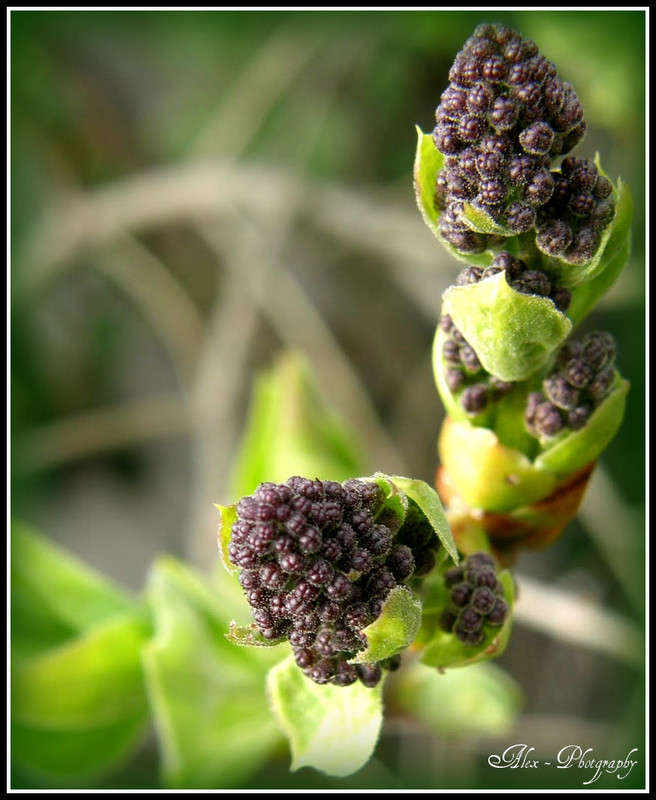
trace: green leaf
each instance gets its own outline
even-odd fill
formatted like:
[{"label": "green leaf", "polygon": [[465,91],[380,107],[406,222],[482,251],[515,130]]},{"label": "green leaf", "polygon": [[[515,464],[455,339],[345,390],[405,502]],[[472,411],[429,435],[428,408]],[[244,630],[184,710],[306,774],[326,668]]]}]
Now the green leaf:
[{"label": "green leaf", "polygon": [[234,644],[241,646],[247,646],[270,647],[276,646],[286,641],[286,636],[273,640],[264,638],[253,622],[247,626],[238,626],[233,620],[229,627],[229,632],[225,634],[226,638]]},{"label": "green leaf", "polygon": [[447,417],[442,427],[439,442],[440,461],[457,492],[470,508],[498,512],[505,512],[537,501],[549,495],[556,486],[557,477],[541,463],[534,463],[521,452],[501,444],[494,431],[460,422]]},{"label": "green leaf", "polygon": [[[134,750],[145,730],[149,715],[140,661],[142,647],[148,636],[148,627],[132,617],[115,619],[36,657],[21,660],[13,665],[11,694],[13,738],[12,757],[31,770],[76,783],[113,769]],[[97,748],[98,741],[105,745],[102,749]]]},{"label": "green leaf", "polygon": [[93,727],[67,730],[35,728],[15,721],[11,722],[11,738],[12,760],[43,786],[61,786],[68,789],[78,786],[87,787],[114,770],[126,761],[144,732],[144,719],[141,713],[131,719],[127,718],[118,722]]},{"label": "green leaf", "polygon": [[250,494],[264,481],[283,482],[293,475],[302,475],[341,482],[363,471],[363,451],[357,436],[325,401],[316,387],[309,368],[302,356],[289,352],[279,359],[270,371],[259,374],[254,383],[246,427],[231,476],[231,494],[234,499]]},{"label": "green leaf", "polygon": [[353,663],[374,663],[389,658],[406,649],[415,639],[421,625],[422,607],[421,603],[412,593],[409,589],[403,586],[397,586],[389,592],[380,615],[375,621],[361,631],[367,637],[368,647],[353,659]]},{"label": "green leaf", "polygon": [[436,147],[431,134],[424,134],[418,126],[416,128],[418,139],[414,167],[414,184],[416,200],[425,222],[429,228],[448,252],[452,254],[455,259],[473,265],[484,267],[489,266],[493,258],[493,254],[489,251],[476,254],[462,254],[441,236],[439,229],[440,210],[436,204],[436,182],[439,171],[443,168],[444,156]]},{"label": "green leaf", "polygon": [[431,134],[424,134],[418,126],[416,126],[418,139],[414,167],[414,183],[417,202],[425,222],[434,234],[439,237],[438,220],[439,222],[440,211],[436,204],[436,182],[437,176],[444,164],[444,156],[436,147]]},{"label": "green leaf", "polygon": [[568,434],[543,450],[535,460],[535,466],[539,469],[548,470],[560,478],[570,475],[598,458],[615,436],[621,424],[624,415],[629,385],[628,381],[622,380],[616,372],[615,387],[593,413],[585,426],[579,430]]},{"label": "green leaf", "polygon": [[88,728],[117,722],[124,718],[147,713],[140,661],[140,650],[149,633],[148,626],[138,619],[128,617],[115,619],[100,625],[63,645],[18,663],[12,673],[12,713],[16,721],[33,727],[56,728]]},{"label": "green leaf", "polygon": [[63,643],[73,636],[117,615],[137,613],[139,605],[136,600],[78,559],[51,543],[22,523],[13,522],[11,528],[11,596],[12,650],[15,656],[34,654]]},{"label": "green leaf", "polygon": [[228,548],[230,543],[233,522],[237,519],[237,504],[233,504],[228,506],[215,505],[219,512],[218,541],[219,553],[223,564],[227,571],[232,574],[237,574],[238,568],[230,561]]},{"label": "green leaf", "polygon": [[494,664],[486,662],[471,665],[465,670],[458,669],[443,671],[415,662],[399,674],[399,682],[395,689],[393,700],[407,713],[420,720],[438,735],[449,737],[457,736],[498,735],[512,732],[522,703],[522,691],[509,674]]},{"label": "green leaf", "polygon": [[390,480],[409,498],[415,502],[435,531],[441,543],[456,564],[458,561],[458,554],[448,521],[440,500],[435,490],[422,480],[396,476],[389,476]]},{"label": "green leaf", "polygon": [[166,786],[179,789],[232,788],[263,764],[279,741],[279,735],[267,705],[264,686],[266,672],[280,656],[276,649],[235,647],[224,635],[233,612],[233,579],[221,572],[215,585],[209,585],[190,569],[174,559],[168,557],[157,560],[150,574],[147,590],[155,621],[155,636],[145,648],[143,658],[147,687],[162,755],[162,780]]},{"label": "green leaf", "polygon": [[11,544],[12,640],[12,757],[15,763],[48,783],[65,781],[69,786],[92,780],[117,767],[137,746],[149,717],[140,660],[142,647],[150,632],[142,605],[82,563],[22,525],[13,524]]},{"label": "green leaf", "polygon": [[367,763],[374,751],[382,723],[382,680],[376,688],[367,688],[359,681],[348,687],[340,687],[329,684],[319,685],[304,675],[291,656],[270,671],[267,681],[268,695],[279,724],[289,741],[292,758],[292,772],[308,765],[331,776],[344,777],[357,771]]},{"label": "green leaf", "polygon": [[367,477],[359,479],[365,481],[372,481],[378,484],[385,494],[384,504],[378,512],[376,516],[377,520],[383,517],[391,517],[396,518],[399,528],[405,519],[408,508],[408,503],[406,495],[399,488],[397,484],[388,476],[381,473],[375,473],[373,477]]},{"label": "green leaf", "polygon": [[464,201],[463,208],[462,221],[474,232],[490,235],[510,237],[515,237],[516,233],[495,221],[490,214],[484,210]]},{"label": "green leaf", "polygon": [[572,330],[570,319],[557,310],[551,299],[522,293],[511,288],[505,278],[505,271],[474,284],[450,287],[443,296],[443,313],[450,315],[455,325],[473,348],[486,371],[505,381],[523,381],[540,369]]},{"label": "green leaf", "polygon": [[487,625],[483,626],[485,634],[482,644],[474,647],[464,644],[453,634],[445,631],[435,625],[433,636],[426,644],[419,661],[429,666],[442,669],[467,666],[497,657],[503,653],[508,643],[512,626],[512,611],[514,599],[514,585],[512,576],[509,571],[504,570],[498,573],[498,577],[504,588],[504,594],[510,610],[507,620],[500,628]]}]

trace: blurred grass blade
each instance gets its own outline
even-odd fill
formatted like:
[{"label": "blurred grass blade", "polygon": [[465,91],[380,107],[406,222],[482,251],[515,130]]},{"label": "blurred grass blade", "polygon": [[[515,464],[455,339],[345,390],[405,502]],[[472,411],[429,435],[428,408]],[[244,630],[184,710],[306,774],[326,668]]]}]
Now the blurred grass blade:
[{"label": "blurred grass blade", "polygon": [[181,789],[235,788],[249,774],[261,766],[279,740],[279,735],[267,704],[264,689],[266,671],[282,656],[279,649],[235,647],[224,635],[229,626],[231,609],[226,613],[219,598],[200,577],[183,564],[169,557],[163,557],[154,564],[147,588],[147,597],[154,615],[155,635],[144,651],[144,665],[147,687],[161,749],[163,782],[166,787]]},{"label": "blurred grass blade", "polygon": [[263,481],[283,482],[294,474],[327,480],[343,481],[363,472],[363,455],[357,444],[357,437],[326,404],[314,384],[309,367],[299,354],[287,354],[280,358],[270,371],[260,374],[255,381],[246,429],[232,475],[232,499],[249,494]]}]

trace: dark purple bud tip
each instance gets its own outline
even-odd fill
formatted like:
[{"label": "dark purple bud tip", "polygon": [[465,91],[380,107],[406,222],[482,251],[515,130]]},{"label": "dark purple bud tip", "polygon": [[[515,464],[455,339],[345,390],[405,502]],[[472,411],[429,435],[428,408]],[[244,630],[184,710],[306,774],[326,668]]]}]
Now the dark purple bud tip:
[{"label": "dark purple bud tip", "polygon": [[506,602],[503,598],[497,597],[495,604],[491,611],[486,615],[485,620],[488,624],[495,626],[501,626],[505,621],[508,614],[508,606]]},{"label": "dark purple bud tip", "polygon": [[535,412],[533,424],[539,436],[546,438],[551,438],[563,430],[564,426],[564,419],[561,410],[552,403],[545,401],[538,406]]},{"label": "dark purple bud tip", "polygon": [[577,389],[585,389],[594,377],[594,371],[584,358],[576,358],[571,360],[568,364],[564,374],[567,381],[571,386]]},{"label": "dark purple bud tip", "polygon": [[461,395],[460,400],[462,406],[466,413],[473,416],[485,410],[489,398],[488,389],[485,384],[477,383],[464,389]]},{"label": "dark purple bud tip", "polygon": [[484,641],[484,633],[482,630],[470,632],[471,631],[465,631],[456,626],[455,632],[459,640],[464,644],[470,646],[478,646]]},{"label": "dark purple bud tip", "polygon": [[440,619],[440,627],[445,631],[451,633],[457,620],[457,613],[456,613],[450,609],[445,609],[442,613]]},{"label": "dark purple bud tip", "polygon": [[473,348],[469,345],[465,345],[460,347],[460,360],[467,372],[473,376],[482,370],[482,366]]},{"label": "dark purple bud tip", "polygon": [[578,430],[584,427],[587,423],[592,412],[592,408],[588,403],[575,408],[568,412],[567,419],[567,424],[571,430]]},{"label": "dark purple bud tip", "polygon": [[608,364],[599,371],[587,387],[587,393],[595,406],[599,405],[609,393],[614,381],[615,375],[615,371],[612,364]]},{"label": "dark purple bud tip", "polygon": [[616,345],[612,336],[608,333],[599,331],[595,331],[587,336],[583,344],[583,355],[586,361],[594,371],[599,371],[614,361],[616,353]]},{"label": "dark purple bud tip", "polygon": [[494,558],[491,554],[484,551],[479,551],[468,556],[465,561],[467,566],[476,568],[485,566],[494,568],[496,566]]},{"label": "dark purple bud tip", "polygon": [[488,614],[493,608],[496,602],[497,598],[493,590],[486,586],[482,586],[475,589],[471,597],[471,605],[474,610],[483,615]]},{"label": "dark purple bud tip", "polygon": [[544,155],[548,153],[551,148],[555,134],[552,128],[545,122],[539,121],[530,126],[522,131],[519,136],[519,141],[523,149],[528,153],[536,155]]},{"label": "dark purple bud tip", "polygon": [[552,377],[547,378],[543,384],[546,395],[551,402],[560,408],[570,410],[576,407],[579,402],[579,391],[566,380],[563,376],[557,374]]},{"label": "dark purple bud tip", "polygon": [[338,661],[337,673],[331,682],[335,685],[340,686],[350,686],[358,680],[358,675],[355,666],[345,661]]},{"label": "dark purple bud tip", "polygon": [[435,567],[436,559],[435,551],[431,548],[425,548],[414,553],[415,563],[415,567],[413,577],[423,577],[429,574],[433,569]]},{"label": "dark purple bud tip", "polygon": [[460,608],[466,606],[471,600],[473,591],[471,586],[467,583],[462,582],[455,585],[451,590],[450,599],[454,606]]},{"label": "dark purple bud tip", "polygon": [[462,566],[455,566],[446,571],[444,574],[445,583],[447,587],[452,587],[457,583],[463,580],[464,570]]},{"label": "dark purple bud tip", "polygon": [[571,291],[565,287],[553,286],[550,295],[550,296],[555,306],[561,313],[565,313],[570,307],[572,298]]},{"label": "dark purple bud tip", "polygon": [[355,666],[359,679],[366,687],[373,688],[378,685],[382,677],[382,670],[379,664],[356,664]]},{"label": "dark purple bud tip", "polygon": [[456,624],[456,632],[471,633],[476,633],[482,630],[482,615],[471,607],[466,607],[461,612],[458,617]]},{"label": "dark purple bud tip", "polygon": [[510,205],[506,212],[506,226],[515,233],[523,233],[528,231],[535,225],[536,219],[536,213],[532,206],[524,202],[519,201]]}]

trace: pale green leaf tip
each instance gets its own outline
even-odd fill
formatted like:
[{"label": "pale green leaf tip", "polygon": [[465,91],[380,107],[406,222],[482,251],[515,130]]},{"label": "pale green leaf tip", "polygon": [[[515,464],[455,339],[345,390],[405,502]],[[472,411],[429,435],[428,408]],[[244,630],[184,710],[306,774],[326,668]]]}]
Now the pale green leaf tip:
[{"label": "pale green leaf tip", "polygon": [[442,545],[457,565],[459,559],[457,550],[447,518],[438,494],[432,486],[420,479],[416,479],[399,476],[383,476],[392,483],[418,506],[436,533]]},{"label": "pale green leaf tip", "polygon": [[382,682],[372,690],[359,682],[347,687],[316,684],[304,675],[295,662],[292,655],[270,670],[267,680],[267,695],[279,725],[289,742],[291,753],[291,772],[308,766],[334,777],[346,777],[358,771],[369,761],[376,745],[382,723]]},{"label": "pale green leaf tip", "polygon": [[229,625],[229,631],[223,634],[230,642],[238,646],[249,647],[274,647],[285,642],[287,638],[283,637],[276,639],[266,639],[259,631],[254,623],[247,626],[238,625],[233,619]]},{"label": "pale green leaf tip", "polygon": [[512,381],[524,381],[545,363],[554,348],[560,345],[572,329],[571,321],[559,311],[550,299],[516,291],[509,286],[503,272],[477,283],[461,286],[452,286],[444,293],[443,308],[452,318],[456,326],[474,349],[486,371],[503,380]]},{"label": "pale green leaf tip", "polygon": [[353,659],[353,663],[374,663],[391,657],[403,651],[413,643],[421,626],[422,612],[422,604],[406,586],[398,586],[391,590],[385,601],[380,615],[375,621],[361,631],[367,637],[368,647]]},{"label": "pale green leaf tip", "polygon": [[219,552],[223,565],[228,572],[232,574],[236,574],[238,568],[230,561],[228,548],[230,541],[232,525],[236,516],[236,505],[224,506],[218,504],[214,504],[219,512],[219,520],[217,536],[217,541]]},{"label": "pale green leaf tip", "polygon": [[507,237],[515,235],[511,230],[501,225],[494,220],[491,215],[482,209],[475,206],[467,202],[463,202],[463,208],[464,212],[462,219],[469,229],[475,232],[488,235],[497,235]]}]

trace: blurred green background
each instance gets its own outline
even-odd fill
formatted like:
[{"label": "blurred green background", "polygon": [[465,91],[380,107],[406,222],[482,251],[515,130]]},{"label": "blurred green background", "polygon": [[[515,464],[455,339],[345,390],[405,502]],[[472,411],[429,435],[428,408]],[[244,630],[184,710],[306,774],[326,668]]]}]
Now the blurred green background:
[{"label": "blurred green background", "polygon": [[[459,269],[424,226],[414,201],[412,175],[417,125],[428,132],[454,56],[479,22],[503,22],[529,36],[577,89],[590,129],[577,154],[588,158],[600,151],[605,172],[628,183],[635,199],[634,253],[623,275],[583,327],[609,329],[618,340],[618,366],[632,385],[624,427],[604,456],[579,517],[549,551],[525,554],[518,565],[519,615],[509,649],[499,662],[523,687],[524,707],[515,729],[494,741],[471,735],[448,741],[402,715],[391,716],[373,763],[351,779],[334,782],[306,769],[290,776],[284,750],[238,787],[520,788],[526,771],[491,770],[486,755],[525,737],[547,752],[571,742],[597,747],[602,758],[619,758],[639,746],[644,769],[644,699],[640,660],[594,642],[613,639],[612,621],[631,636],[642,629],[644,609],[645,386],[645,15],[644,11],[15,11],[11,12],[11,513],[134,593],[141,590],[153,560],[166,551],[209,573],[216,567],[214,502],[233,502],[231,480],[254,377],[288,349],[305,355],[324,400],[355,429],[365,468],[431,480],[436,466],[435,442],[443,414],[431,376],[430,349],[442,294]],[[157,786],[157,752],[148,737],[136,757],[98,787]],[[546,624],[560,595],[605,610],[587,636]],[[548,770],[528,785],[557,786],[561,776]],[[41,785],[19,768],[15,785]]]}]

